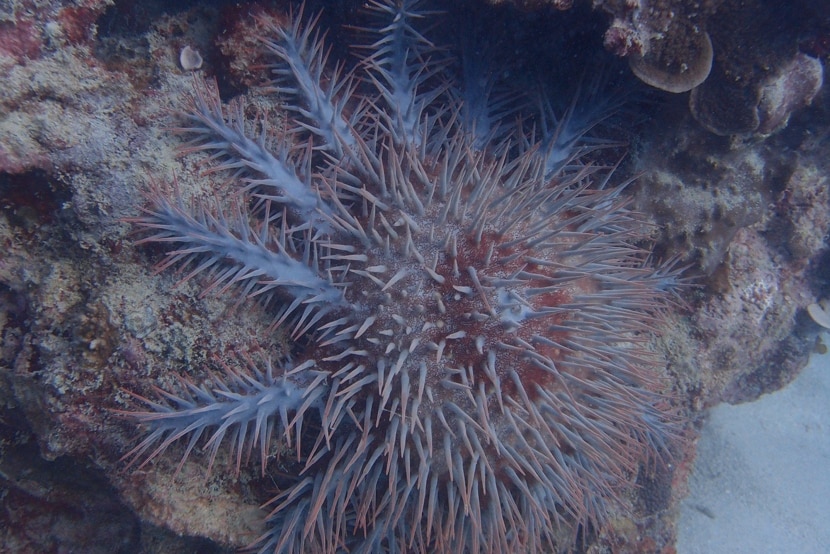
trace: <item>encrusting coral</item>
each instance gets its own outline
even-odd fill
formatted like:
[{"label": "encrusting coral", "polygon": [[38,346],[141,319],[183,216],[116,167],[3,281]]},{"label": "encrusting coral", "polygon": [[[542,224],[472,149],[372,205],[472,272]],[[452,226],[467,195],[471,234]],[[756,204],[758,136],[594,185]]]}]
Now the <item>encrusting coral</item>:
[{"label": "encrusting coral", "polygon": [[737,134],[771,135],[785,127],[792,113],[812,103],[823,83],[823,68],[819,57],[801,51],[802,45],[817,31],[810,28],[818,14],[807,12],[807,6],[785,6],[772,2],[757,0],[746,2],[727,0],[722,6],[720,15],[709,22],[713,43],[718,53],[709,78],[691,93],[689,103],[691,113],[702,126],[712,132],[723,136]]},{"label": "encrusting coral", "polygon": [[480,552],[533,552],[565,548],[579,535],[603,524],[609,511],[623,500],[641,467],[665,461],[676,430],[659,377],[661,362],[646,346],[681,280],[671,264],[653,267],[643,223],[628,208],[623,186],[610,186],[612,169],[587,160],[600,143],[583,140],[590,110],[572,108],[557,119],[543,113],[539,132],[508,131],[504,121],[513,109],[491,93],[498,82],[465,70],[462,85],[451,81],[451,61],[415,26],[430,13],[411,0],[377,0],[368,4],[379,25],[366,56],[352,73],[330,64],[314,20],[297,13],[288,25],[273,26],[262,44],[273,58],[271,89],[285,97],[295,126],[280,134],[249,120],[239,99],[223,106],[213,85],[199,80],[179,132],[190,138],[185,150],[206,154],[215,170],[228,171],[239,188],[225,200],[185,202],[176,187],[152,186],[144,213],[130,219],[144,244],[156,243],[171,248],[156,270],[172,269],[206,283],[204,292],[262,304],[273,316],[272,328],[286,329],[296,345],[291,354],[243,355],[220,363],[225,374],[199,384],[182,377],[179,390],[158,391],[156,399],[133,395],[144,407],[127,414],[148,429],[146,437],[124,458],[143,467],[181,439],[186,444],[179,468],[203,441],[210,469],[222,445],[230,450],[237,470],[254,454],[267,475],[275,442],[293,450],[303,470],[271,500],[266,532],[255,545],[262,552]]},{"label": "encrusting coral", "polygon": [[614,17],[603,39],[607,50],[628,59],[632,72],[646,84],[675,94],[690,91],[689,106],[691,113],[704,128],[718,135],[749,135],[768,136],[786,127],[790,114],[812,103],[823,82],[821,54],[828,21],[822,3],[796,1],[794,5],[764,0],[706,0],[698,3],[674,0],[596,0],[592,5]]}]

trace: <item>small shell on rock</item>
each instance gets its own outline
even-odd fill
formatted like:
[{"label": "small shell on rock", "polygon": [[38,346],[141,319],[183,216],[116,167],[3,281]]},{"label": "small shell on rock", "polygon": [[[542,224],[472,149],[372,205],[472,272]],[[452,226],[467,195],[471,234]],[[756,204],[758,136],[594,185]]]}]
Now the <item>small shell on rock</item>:
[{"label": "small shell on rock", "polygon": [[807,308],[808,313],[814,322],[826,329],[830,329],[830,314],[817,303],[812,303]]},{"label": "small shell on rock", "polygon": [[203,60],[199,52],[188,45],[181,50],[180,57],[180,63],[182,68],[187,71],[192,71],[201,68]]}]

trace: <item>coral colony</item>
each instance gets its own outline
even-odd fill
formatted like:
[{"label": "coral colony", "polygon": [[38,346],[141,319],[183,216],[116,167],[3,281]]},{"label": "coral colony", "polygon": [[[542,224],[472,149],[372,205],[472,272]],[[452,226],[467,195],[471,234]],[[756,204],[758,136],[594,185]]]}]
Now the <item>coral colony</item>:
[{"label": "coral colony", "polygon": [[536,131],[507,131],[511,108],[494,94],[492,80],[471,77],[459,85],[452,81],[449,58],[416,29],[430,15],[411,0],[379,0],[368,3],[378,25],[369,52],[351,74],[330,64],[315,21],[300,14],[262,40],[273,60],[271,88],[286,102],[295,127],[278,139],[247,121],[240,101],[224,107],[210,84],[197,84],[182,131],[189,136],[188,150],[206,153],[218,169],[230,171],[240,190],[223,208],[210,203],[189,203],[154,186],[143,214],[130,220],[146,242],[171,248],[157,269],[175,268],[235,302],[261,302],[273,315],[273,325],[286,330],[297,345],[289,356],[240,355],[236,363],[223,361],[224,375],[201,385],[183,380],[181,390],[164,392],[131,415],[147,429],[147,435],[124,459],[144,465],[182,440],[185,461],[198,446],[206,452],[208,469],[221,448],[229,449],[237,470],[253,452],[265,474],[275,443],[295,450],[303,469],[268,505],[267,531],[254,546],[262,552],[530,552],[554,550],[599,524],[630,488],[640,466],[662,458],[672,431],[657,377],[660,362],[645,346],[678,277],[669,267],[651,268],[643,228],[618,187],[609,186],[611,169],[585,162],[585,152],[594,149],[573,110],[554,125],[539,123]]}]

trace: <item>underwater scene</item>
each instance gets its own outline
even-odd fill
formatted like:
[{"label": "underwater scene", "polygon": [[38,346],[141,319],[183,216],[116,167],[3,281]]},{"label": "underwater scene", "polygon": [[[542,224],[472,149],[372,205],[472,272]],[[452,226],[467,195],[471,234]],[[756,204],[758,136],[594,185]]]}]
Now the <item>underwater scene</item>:
[{"label": "underwater scene", "polygon": [[830,325],[830,97],[822,82],[830,54],[830,3],[816,0],[288,0],[252,1],[3,0],[0,11],[0,553],[630,553],[823,552],[830,540],[830,359],[825,343]]}]

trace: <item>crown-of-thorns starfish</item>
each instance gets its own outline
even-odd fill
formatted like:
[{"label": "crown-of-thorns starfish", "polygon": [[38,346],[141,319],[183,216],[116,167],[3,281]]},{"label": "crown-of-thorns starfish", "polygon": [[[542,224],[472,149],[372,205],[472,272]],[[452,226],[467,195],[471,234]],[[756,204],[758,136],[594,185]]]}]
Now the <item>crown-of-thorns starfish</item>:
[{"label": "crown-of-thorns starfish", "polygon": [[470,77],[459,86],[446,79],[452,65],[414,25],[429,15],[414,1],[377,0],[369,4],[380,24],[368,54],[352,73],[328,69],[327,53],[313,19],[306,24],[300,11],[288,26],[272,28],[262,43],[274,58],[272,90],[286,98],[297,125],[281,142],[247,122],[240,100],[224,108],[210,83],[198,83],[180,131],[190,137],[186,150],[205,153],[240,184],[240,194],[230,207],[186,203],[154,187],[143,214],[131,219],[145,243],[172,245],[158,271],[172,267],[206,281],[206,291],[261,301],[304,347],[293,356],[264,361],[243,357],[207,387],[184,381],[179,392],[161,392],[159,401],[139,397],[150,408],[132,413],[150,432],[126,458],[144,465],[180,439],[187,439],[182,464],[203,438],[211,466],[221,445],[231,448],[238,469],[252,450],[259,450],[263,474],[272,441],[282,441],[299,452],[305,443],[314,447],[300,455],[304,471],[272,500],[267,532],[257,543],[262,552],[410,551],[431,552],[529,552],[561,547],[561,530],[601,522],[607,508],[631,482],[640,465],[663,454],[672,431],[656,377],[657,360],[644,345],[679,278],[673,268],[650,268],[641,222],[628,209],[622,186],[608,186],[609,169],[579,161],[600,143],[582,138],[601,114],[572,107],[554,121],[545,113],[537,141],[510,136],[503,121],[515,105],[493,96],[494,81]]}]

